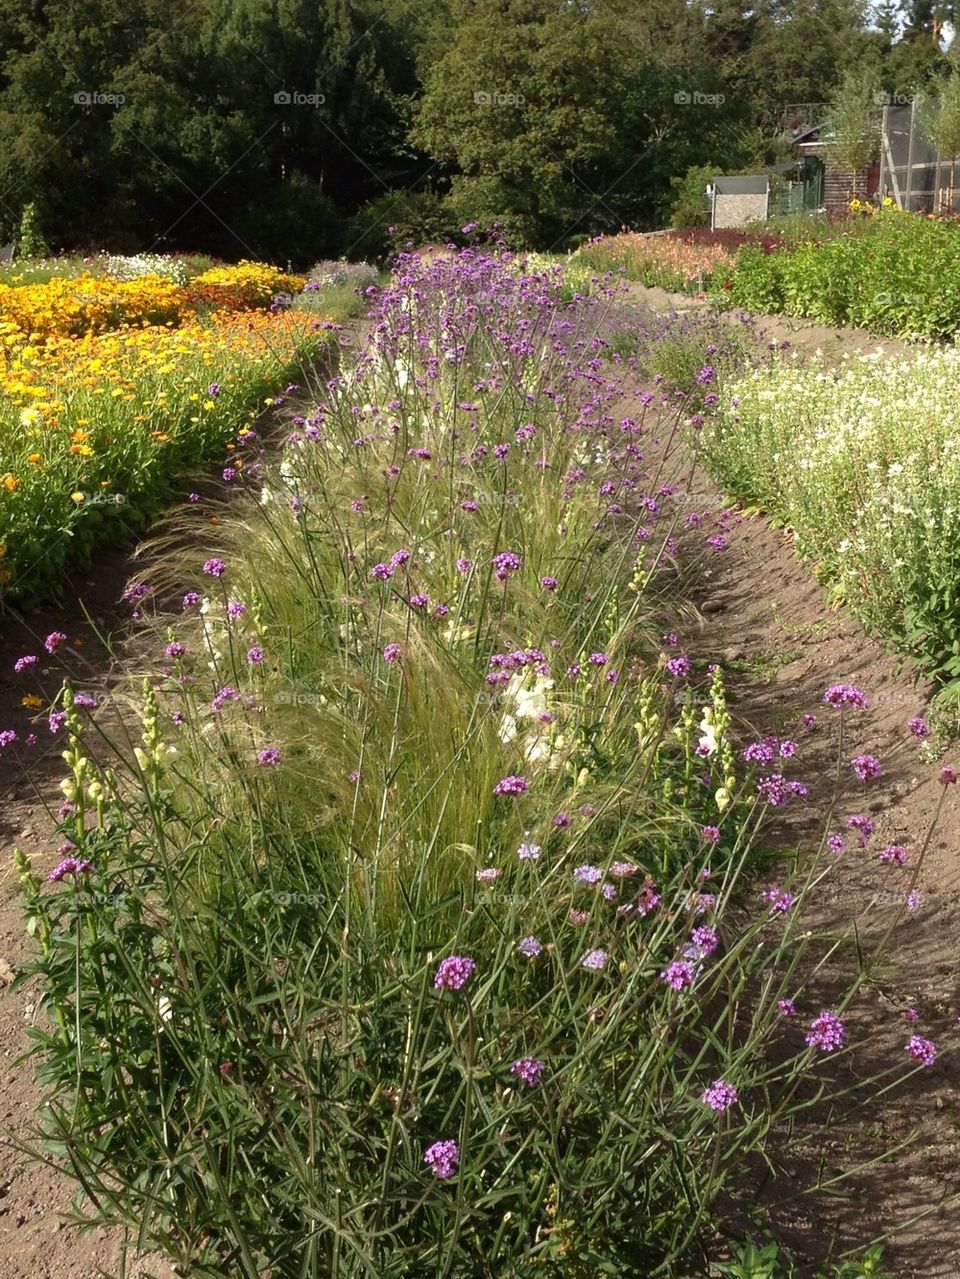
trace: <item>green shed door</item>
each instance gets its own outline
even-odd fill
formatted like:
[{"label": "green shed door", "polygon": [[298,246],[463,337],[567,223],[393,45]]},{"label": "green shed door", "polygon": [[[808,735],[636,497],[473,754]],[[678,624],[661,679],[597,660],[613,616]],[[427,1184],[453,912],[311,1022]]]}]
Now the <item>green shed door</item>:
[{"label": "green shed door", "polygon": [[823,202],[824,162],[818,157],[807,157],[804,173],[803,198],[803,206],[805,210],[815,210],[821,207]]}]

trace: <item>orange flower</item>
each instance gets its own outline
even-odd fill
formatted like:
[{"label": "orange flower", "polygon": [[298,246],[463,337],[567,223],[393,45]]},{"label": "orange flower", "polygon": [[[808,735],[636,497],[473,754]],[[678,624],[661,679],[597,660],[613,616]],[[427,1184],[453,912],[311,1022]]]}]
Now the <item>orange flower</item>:
[{"label": "orange flower", "polygon": [[7,473],[0,480],[3,486],[9,492],[15,492],[20,486],[20,481],[16,476],[11,473]]}]

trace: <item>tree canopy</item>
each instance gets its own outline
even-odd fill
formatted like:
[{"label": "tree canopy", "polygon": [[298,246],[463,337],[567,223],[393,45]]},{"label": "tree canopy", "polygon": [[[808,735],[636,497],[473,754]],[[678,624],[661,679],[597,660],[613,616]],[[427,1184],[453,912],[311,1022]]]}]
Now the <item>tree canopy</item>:
[{"label": "tree canopy", "polygon": [[786,106],[831,102],[858,75],[891,93],[915,92],[929,82],[942,100],[942,31],[957,16],[947,0],[767,0],[475,0],[170,0],[5,0],[0,9],[0,232],[9,238],[29,205],[47,242],[61,248],[199,249],[229,257],[258,256],[299,260],[377,244],[380,223],[447,226],[499,219],[515,240],[547,247],[619,227],[660,225],[682,175],[708,163],[734,170],[782,159]]}]

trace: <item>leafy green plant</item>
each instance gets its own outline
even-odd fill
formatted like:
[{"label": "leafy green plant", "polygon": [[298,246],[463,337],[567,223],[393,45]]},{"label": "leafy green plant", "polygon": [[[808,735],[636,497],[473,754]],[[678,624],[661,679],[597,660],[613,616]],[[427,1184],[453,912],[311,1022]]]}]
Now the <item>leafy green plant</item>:
[{"label": "leafy green plant", "polygon": [[790,1279],[791,1271],[786,1268],[782,1262],[779,1246],[774,1242],[761,1246],[752,1241],[733,1247],[734,1258],[731,1262],[719,1263],[715,1266],[722,1279]]},{"label": "leafy green plant", "polygon": [[35,203],[31,201],[24,206],[20,222],[17,240],[17,253],[20,258],[41,258],[47,256],[50,251],[42,232],[39,219],[39,212]]},{"label": "leafy green plant", "polygon": [[960,331],[960,273],[957,266],[958,229],[953,221],[932,219],[884,208],[850,220],[826,234],[788,242],[770,254],[748,245],[739,250],[730,278],[730,289],[714,298],[723,305],[733,304],[762,313],[783,313],[810,318],[823,323],[861,326],[877,333],[931,339],[950,337]]},{"label": "leafy green plant", "polygon": [[[784,1256],[777,1242],[770,1242],[762,1246],[751,1240],[743,1244],[735,1244],[733,1248],[734,1260],[714,1264],[720,1279],[793,1279],[797,1272],[793,1264]],[[875,1279],[897,1279],[882,1267],[883,1244],[874,1244],[857,1259],[849,1259],[821,1270],[819,1279],[866,1279],[871,1276]]]},{"label": "leafy green plant", "polygon": [[411,243],[414,247],[443,242],[457,229],[457,225],[438,194],[428,191],[419,192],[400,191],[386,193],[369,201],[360,208],[349,223],[344,238],[345,253],[352,260],[374,260]]}]

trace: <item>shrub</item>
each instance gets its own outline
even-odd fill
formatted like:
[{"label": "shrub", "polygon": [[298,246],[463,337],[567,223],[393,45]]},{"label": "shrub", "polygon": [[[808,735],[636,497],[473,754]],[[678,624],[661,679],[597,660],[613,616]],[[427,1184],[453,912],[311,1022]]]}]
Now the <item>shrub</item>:
[{"label": "shrub", "polygon": [[675,228],[710,227],[710,201],[706,194],[706,187],[720,170],[715,166],[701,165],[689,167],[682,177],[671,178],[670,183],[673,194],[669,215],[669,225]]},{"label": "shrub", "polygon": [[885,208],[865,218],[849,219],[820,238],[787,243],[779,252],[765,254],[746,246],[738,254],[727,301],[752,310],[782,312],[832,324],[850,324],[865,327],[877,333],[931,339],[951,336],[960,331],[960,276],[957,227],[948,219],[932,219]]},{"label": "shrub", "polygon": [[409,242],[416,246],[446,241],[456,228],[453,219],[438,195],[430,191],[414,192],[399,191],[386,193],[371,200],[360,208],[349,223],[345,237],[347,256],[353,260],[370,260],[382,258],[396,247],[405,245]]}]

